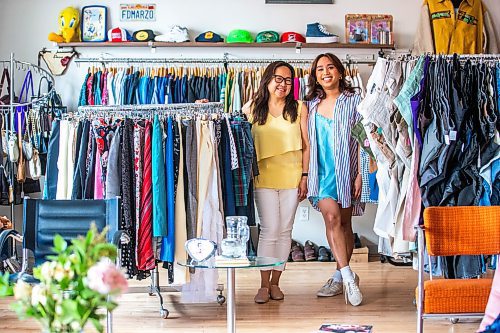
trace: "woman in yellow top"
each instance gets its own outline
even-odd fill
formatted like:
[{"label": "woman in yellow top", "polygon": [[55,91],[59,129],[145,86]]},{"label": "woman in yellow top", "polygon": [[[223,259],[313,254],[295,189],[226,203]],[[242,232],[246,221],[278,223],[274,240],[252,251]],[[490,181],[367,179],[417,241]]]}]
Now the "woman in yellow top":
[{"label": "woman in yellow top", "polygon": [[[309,161],[309,146],[307,138],[307,106],[300,101],[296,101],[293,95],[294,71],[291,65],[282,61],[277,61],[270,64],[263,73],[259,88],[253,99],[244,106],[243,110],[252,124],[252,134],[256,149],[259,171],[259,175],[255,179],[255,199],[260,221],[261,228],[258,246],[258,256],[275,257],[286,261],[290,251],[292,229],[296,210],[300,201],[306,198],[307,192],[307,181]],[[258,303],[267,303],[269,299],[280,300],[285,297],[279,286],[279,280],[285,265],[261,270],[261,286],[254,300]]]}]

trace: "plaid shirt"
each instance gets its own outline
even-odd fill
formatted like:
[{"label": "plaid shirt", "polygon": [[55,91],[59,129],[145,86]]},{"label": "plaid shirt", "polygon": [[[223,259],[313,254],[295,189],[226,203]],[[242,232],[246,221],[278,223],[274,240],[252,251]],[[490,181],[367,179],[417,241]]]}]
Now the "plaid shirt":
[{"label": "plaid shirt", "polygon": [[249,122],[233,121],[231,123],[231,129],[233,133],[237,150],[239,167],[232,171],[233,181],[233,185],[235,196],[235,202],[236,206],[248,206],[248,193],[250,186],[251,177],[258,175],[258,170],[256,166],[256,157],[253,140],[250,132],[251,126]]}]

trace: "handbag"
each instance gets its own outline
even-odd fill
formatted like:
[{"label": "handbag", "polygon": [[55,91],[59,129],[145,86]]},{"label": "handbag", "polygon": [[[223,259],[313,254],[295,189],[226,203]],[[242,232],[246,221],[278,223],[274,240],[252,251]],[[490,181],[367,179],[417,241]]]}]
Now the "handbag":
[{"label": "handbag", "polygon": [[32,176],[30,178],[34,180],[38,180],[41,177],[42,173],[41,163],[37,149],[33,149],[33,154],[31,159],[28,164],[30,176]]},{"label": "handbag", "polygon": [[17,140],[17,136],[15,134],[11,132],[7,143],[7,153],[9,161],[14,163],[18,161],[19,159],[19,148]]},{"label": "handbag", "polygon": [[[8,105],[11,104],[10,90],[11,86],[11,82],[9,72],[7,68],[4,68],[2,75],[2,77],[0,83],[0,96],[1,94],[0,100],[0,104],[4,105]],[[3,95],[1,95],[2,93],[5,80],[7,80],[7,94]],[[18,98],[16,97],[15,96],[14,101],[16,103],[18,102]]]},{"label": "handbag", "polygon": [[[19,183],[23,183],[26,179],[26,172],[25,167],[26,169],[25,162],[23,156],[23,154],[19,154],[18,166],[17,173],[17,180]],[[20,152],[22,148],[22,144],[21,131],[18,131],[18,138],[19,150]],[[20,111],[17,115],[18,121],[20,124],[21,122],[21,113]]]}]

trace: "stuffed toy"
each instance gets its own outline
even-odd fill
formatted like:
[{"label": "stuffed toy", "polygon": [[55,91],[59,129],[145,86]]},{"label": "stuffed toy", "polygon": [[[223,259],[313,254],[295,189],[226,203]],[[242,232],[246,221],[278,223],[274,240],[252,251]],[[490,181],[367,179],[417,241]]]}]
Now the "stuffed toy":
[{"label": "stuffed toy", "polygon": [[59,17],[59,24],[60,32],[59,34],[53,33],[53,32],[49,34],[48,39],[50,41],[61,43],[77,42],[81,41],[80,26],[80,11],[73,7],[67,7],[60,12]]}]

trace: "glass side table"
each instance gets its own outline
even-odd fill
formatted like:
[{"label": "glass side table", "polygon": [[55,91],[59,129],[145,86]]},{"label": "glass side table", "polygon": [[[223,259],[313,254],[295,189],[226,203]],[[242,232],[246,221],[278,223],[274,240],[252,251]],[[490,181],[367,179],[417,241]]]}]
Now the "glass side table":
[{"label": "glass side table", "polygon": [[186,262],[178,262],[178,264],[182,266],[203,269],[227,269],[227,304],[226,308],[227,316],[227,332],[232,333],[236,332],[236,324],[235,326],[236,318],[235,293],[235,275],[236,269],[243,269],[267,267],[272,267],[281,265],[285,262],[276,258],[255,256],[253,257],[248,257],[249,261],[249,265],[243,265],[239,264],[233,265],[227,264],[217,265],[214,258],[210,258],[209,260],[200,263],[189,260]]}]

